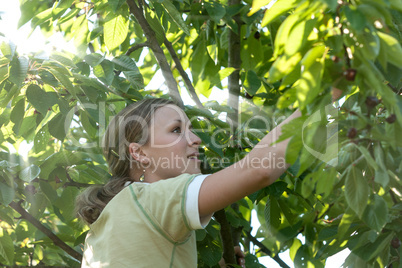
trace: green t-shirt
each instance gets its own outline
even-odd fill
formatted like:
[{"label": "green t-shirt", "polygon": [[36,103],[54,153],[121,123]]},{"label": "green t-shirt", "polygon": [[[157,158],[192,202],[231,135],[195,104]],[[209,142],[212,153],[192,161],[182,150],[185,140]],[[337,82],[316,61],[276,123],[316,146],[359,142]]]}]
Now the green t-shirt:
[{"label": "green t-shirt", "polygon": [[185,206],[187,190],[188,186],[197,175],[184,174],[177,177],[148,184],[134,183],[126,187],[109,202],[97,220],[91,225],[85,243],[84,256],[81,267],[147,267],[166,267],[189,268],[197,266],[197,257],[195,233],[189,225],[189,221]]}]

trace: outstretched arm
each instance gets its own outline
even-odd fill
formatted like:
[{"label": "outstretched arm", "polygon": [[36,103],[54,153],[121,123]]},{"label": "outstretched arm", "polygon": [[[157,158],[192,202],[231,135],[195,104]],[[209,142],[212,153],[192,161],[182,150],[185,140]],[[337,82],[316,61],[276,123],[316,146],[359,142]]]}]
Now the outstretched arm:
[{"label": "outstretched arm", "polygon": [[[246,157],[231,166],[209,176],[205,179],[201,187],[199,195],[199,211],[200,217],[210,215],[216,211],[225,207],[256,191],[273,183],[289,166],[289,164],[273,166],[272,163],[284,162],[286,149],[290,139],[282,141],[271,146],[281,135],[282,126],[295,118],[299,117],[302,113],[298,110],[292,114],[292,115],[271,131],[255,146]],[[276,161],[272,161],[274,157]]]}]

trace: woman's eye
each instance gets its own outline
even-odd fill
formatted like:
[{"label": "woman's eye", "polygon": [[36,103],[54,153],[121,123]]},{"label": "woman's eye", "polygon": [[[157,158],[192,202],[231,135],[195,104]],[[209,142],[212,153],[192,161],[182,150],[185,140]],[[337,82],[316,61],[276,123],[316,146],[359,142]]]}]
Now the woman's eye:
[{"label": "woman's eye", "polygon": [[176,127],[173,131],[173,133],[181,133],[181,128],[180,127]]}]

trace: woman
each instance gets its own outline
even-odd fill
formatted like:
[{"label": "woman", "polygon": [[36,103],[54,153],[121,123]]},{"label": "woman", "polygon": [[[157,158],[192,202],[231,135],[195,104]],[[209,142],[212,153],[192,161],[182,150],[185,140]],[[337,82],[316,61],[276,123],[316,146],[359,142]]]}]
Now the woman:
[{"label": "woman", "polygon": [[201,175],[198,149],[201,143],[200,138],[193,133],[190,120],[182,110],[172,102],[164,99],[147,99],[126,107],[110,123],[105,135],[104,150],[113,178],[104,186],[92,187],[77,198],[77,214],[90,225],[91,229],[86,238],[82,267],[196,267],[197,261],[195,230],[206,226],[213,213],[260,189],[273,183],[286,169],[287,165],[271,167],[272,156],[284,159],[288,140],[271,145],[281,133],[281,126],[301,114],[298,110],[262,139],[246,157],[229,167],[210,175]]}]

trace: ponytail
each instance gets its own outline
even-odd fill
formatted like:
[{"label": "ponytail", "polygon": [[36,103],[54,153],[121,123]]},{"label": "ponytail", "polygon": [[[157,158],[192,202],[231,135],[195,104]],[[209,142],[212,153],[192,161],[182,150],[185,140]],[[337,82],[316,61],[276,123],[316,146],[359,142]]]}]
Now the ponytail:
[{"label": "ponytail", "polygon": [[76,213],[77,217],[84,221],[85,223],[90,224],[94,223],[98,218],[104,208],[112,198],[120,192],[124,187],[126,182],[131,180],[128,178],[118,178],[114,177],[109,182],[104,185],[96,185],[88,187],[84,192],[77,196],[76,201]]}]

